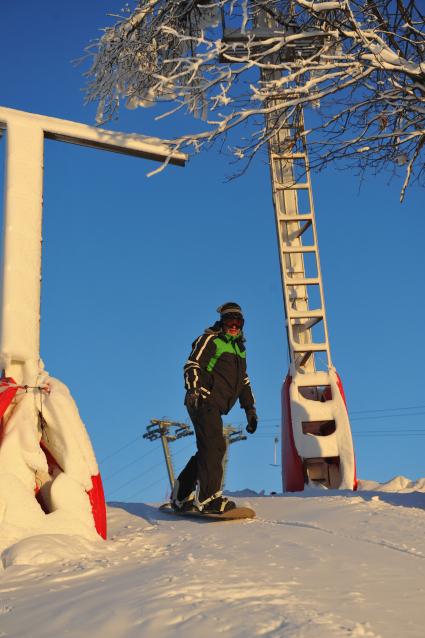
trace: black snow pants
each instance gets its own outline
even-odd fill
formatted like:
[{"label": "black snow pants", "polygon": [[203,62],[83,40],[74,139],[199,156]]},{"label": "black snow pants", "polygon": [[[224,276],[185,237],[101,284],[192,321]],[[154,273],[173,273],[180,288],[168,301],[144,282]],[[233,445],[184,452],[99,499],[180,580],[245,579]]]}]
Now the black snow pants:
[{"label": "black snow pants", "polygon": [[198,498],[201,503],[220,490],[223,474],[223,460],[226,449],[225,439],[223,433],[223,425],[220,410],[212,403],[204,400],[197,409],[188,409],[189,415],[193,423],[196,437],[197,451],[195,455],[191,457],[187,464],[178,477],[179,487],[177,498],[182,500],[195,490],[197,481],[199,482],[199,494]]}]

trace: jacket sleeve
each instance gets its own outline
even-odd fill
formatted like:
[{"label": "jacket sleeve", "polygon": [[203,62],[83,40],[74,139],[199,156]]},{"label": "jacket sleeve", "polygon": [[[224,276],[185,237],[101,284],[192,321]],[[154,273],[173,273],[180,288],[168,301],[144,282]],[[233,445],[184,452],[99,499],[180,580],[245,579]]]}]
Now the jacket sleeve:
[{"label": "jacket sleeve", "polygon": [[244,379],[243,387],[239,395],[239,399],[240,407],[245,410],[254,407],[255,403],[255,398],[251,387],[250,380],[247,374]]},{"label": "jacket sleeve", "polygon": [[192,350],[184,367],[184,378],[186,390],[195,390],[193,389],[204,390],[208,395],[212,385],[212,376],[206,369],[211,358],[214,355],[216,348],[214,341],[215,334],[203,333],[192,345]]}]

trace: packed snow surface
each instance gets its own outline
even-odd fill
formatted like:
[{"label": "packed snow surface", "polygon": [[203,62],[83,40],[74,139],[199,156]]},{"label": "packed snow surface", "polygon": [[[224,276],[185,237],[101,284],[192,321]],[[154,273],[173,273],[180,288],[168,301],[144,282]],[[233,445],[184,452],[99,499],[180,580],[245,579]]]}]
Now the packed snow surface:
[{"label": "packed snow surface", "polygon": [[55,638],[59,636],[101,638],[237,637],[304,638],[424,638],[425,628],[425,478],[414,482],[399,476],[383,486],[373,481],[362,481],[358,492],[311,489],[292,495],[261,496],[249,490],[237,493],[237,503],[255,508],[257,519],[235,522],[216,522],[178,517],[160,512],[154,504],[110,503],[108,510],[110,539],[106,542],[78,534],[52,533],[56,525],[50,525],[50,533],[32,534],[30,529],[17,540],[16,529],[0,526],[2,570],[0,566],[0,636],[22,638]]}]

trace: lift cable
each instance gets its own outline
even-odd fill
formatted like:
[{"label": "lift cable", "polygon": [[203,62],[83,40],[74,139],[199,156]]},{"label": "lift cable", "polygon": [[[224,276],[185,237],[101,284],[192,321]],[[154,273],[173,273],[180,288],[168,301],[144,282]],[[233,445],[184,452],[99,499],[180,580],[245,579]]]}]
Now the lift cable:
[{"label": "lift cable", "polygon": [[139,479],[147,473],[153,470],[162,464],[163,463],[159,462],[154,465],[148,468],[141,473],[137,475],[120,486],[114,489],[110,494],[111,495],[119,491],[124,487],[134,482],[134,481]]},{"label": "lift cable", "polygon": [[[147,473],[160,466],[162,466],[162,462],[159,462],[154,465],[148,468],[142,472],[120,486],[116,488],[111,492],[109,494],[111,495],[119,491],[124,487],[138,480],[142,477]],[[185,446],[174,454],[174,457],[182,453],[192,446],[191,444]],[[157,481],[164,480],[162,478]],[[156,449],[152,451],[154,451],[159,448],[154,448]],[[131,463],[131,465],[133,464],[135,463]]]},{"label": "lift cable", "polygon": [[142,438],[142,435],[139,435],[133,439],[116,450],[107,456],[101,459],[99,462],[102,463],[107,460],[108,460],[114,456],[116,456],[118,453],[127,448],[131,445],[137,441]]},{"label": "lift cable", "polygon": [[106,481],[112,478],[121,472],[141,461],[146,457],[155,452],[156,452],[159,446],[156,447],[152,449],[151,449],[147,452],[141,456],[123,466],[116,470],[111,474],[107,474],[105,477]]}]

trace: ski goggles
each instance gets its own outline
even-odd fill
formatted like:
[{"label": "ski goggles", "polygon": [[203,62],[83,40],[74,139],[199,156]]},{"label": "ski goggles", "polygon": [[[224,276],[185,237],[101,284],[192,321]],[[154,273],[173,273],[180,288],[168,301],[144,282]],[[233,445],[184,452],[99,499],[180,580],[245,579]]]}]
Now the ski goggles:
[{"label": "ski goggles", "polygon": [[230,313],[225,315],[222,318],[222,322],[225,327],[236,327],[240,329],[244,326],[244,321],[243,316],[237,313]]}]

